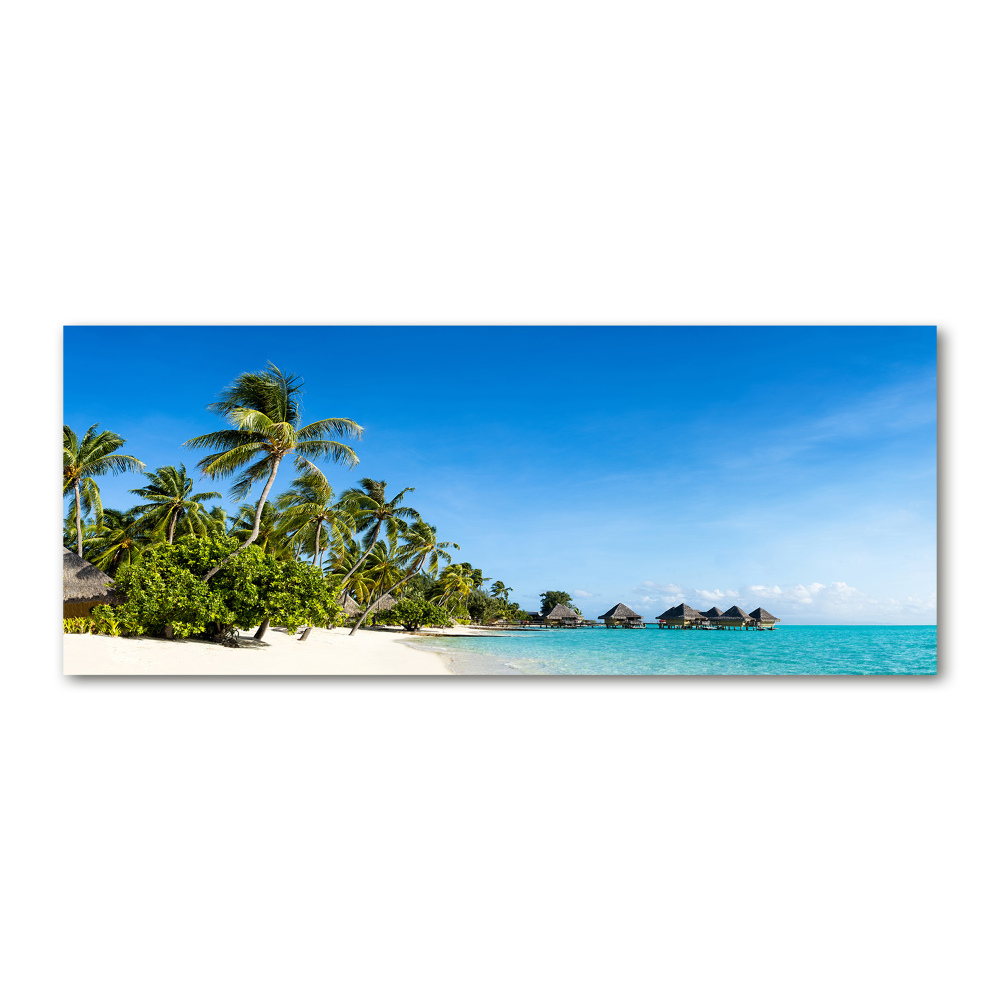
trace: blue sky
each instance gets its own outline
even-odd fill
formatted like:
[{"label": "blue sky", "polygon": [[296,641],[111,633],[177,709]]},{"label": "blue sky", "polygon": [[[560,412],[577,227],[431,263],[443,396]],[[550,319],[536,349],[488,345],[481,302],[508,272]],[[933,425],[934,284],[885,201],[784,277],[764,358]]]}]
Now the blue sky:
[{"label": "blue sky", "polygon": [[[365,427],[357,468],[329,467],[329,477],[339,490],[363,475],[386,480],[391,490],[413,485],[412,502],[443,539],[460,543],[458,555],[514,588],[513,598],[535,610],[540,590],[567,589],[589,617],[623,601],[650,618],[681,599],[698,608],[761,605],[789,623],[885,622],[928,623],[935,621],[936,333],[933,327],[68,327],[65,332],[64,418],[80,435],[94,422],[127,438],[125,451],[155,466],[184,462],[193,475],[200,454],[180,449],[180,442],[222,426],[205,408],[240,371],[260,369],[269,361],[304,377],[304,418],[351,417]],[[139,474],[100,480],[105,506],[131,506]],[[290,463],[276,483],[280,490],[294,475]]]}]

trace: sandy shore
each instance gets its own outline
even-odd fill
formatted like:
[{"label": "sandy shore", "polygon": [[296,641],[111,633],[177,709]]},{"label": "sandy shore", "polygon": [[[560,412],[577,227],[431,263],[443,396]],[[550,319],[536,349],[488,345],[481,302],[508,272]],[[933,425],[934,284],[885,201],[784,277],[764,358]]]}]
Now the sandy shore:
[{"label": "sandy shore", "polygon": [[[405,632],[361,630],[352,638],[345,627],[328,630],[316,628],[304,642],[274,629],[268,631],[262,643],[235,649],[199,640],[172,641],[158,638],[119,638],[97,635],[64,634],[63,673],[69,675],[452,675],[443,657],[434,652],[415,649],[399,641]],[[419,635],[469,633],[462,628],[439,632],[422,630]],[[253,632],[241,632],[242,639],[252,640]]]}]

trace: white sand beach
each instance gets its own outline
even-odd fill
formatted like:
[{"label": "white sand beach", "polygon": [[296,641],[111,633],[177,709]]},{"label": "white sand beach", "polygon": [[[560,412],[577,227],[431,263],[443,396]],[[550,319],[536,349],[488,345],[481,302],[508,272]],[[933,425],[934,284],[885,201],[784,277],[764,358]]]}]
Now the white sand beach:
[{"label": "white sand beach", "polygon": [[[63,673],[69,675],[452,675],[444,658],[435,652],[418,650],[400,641],[401,637],[414,635],[401,631],[360,631],[352,637],[347,628],[314,629],[305,642],[273,628],[267,632],[261,644],[236,649],[198,640],[168,640],[154,637],[124,638],[85,634],[64,634]],[[467,630],[453,629],[444,632],[423,629],[418,635],[453,634]],[[240,632],[241,638],[251,640],[254,632]]]}]

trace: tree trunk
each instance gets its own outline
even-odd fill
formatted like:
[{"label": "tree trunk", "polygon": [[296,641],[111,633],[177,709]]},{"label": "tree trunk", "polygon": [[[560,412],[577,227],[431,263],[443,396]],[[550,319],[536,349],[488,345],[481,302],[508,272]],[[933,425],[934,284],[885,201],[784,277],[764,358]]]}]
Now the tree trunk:
[{"label": "tree trunk", "polygon": [[317,525],[315,541],[315,546],[314,567],[319,563],[320,553],[320,546],[319,548],[321,530],[322,526],[322,521],[318,521]]},{"label": "tree trunk", "polygon": [[312,630],[312,626],[308,626],[303,632],[298,641],[305,641],[311,632]]},{"label": "tree trunk", "polygon": [[340,582],[342,588],[347,581],[353,574],[365,561],[373,549],[378,537],[378,531],[377,529],[375,535],[371,544],[361,557],[344,577]]},{"label": "tree trunk", "polygon": [[261,640],[269,627],[270,621],[269,617],[265,617],[263,621],[260,625],[254,636],[255,640]]},{"label": "tree trunk", "polygon": [[280,458],[273,463],[270,475],[259,499],[255,514],[254,524],[248,539],[239,545],[236,550],[221,561],[218,565],[214,567],[201,579],[206,582],[227,564],[236,554],[249,546],[257,537],[259,533],[262,510],[270,489],[276,477],[280,462]]},{"label": "tree trunk", "polygon": [[168,544],[173,544],[174,530],[179,511],[175,510],[172,515],[169,525],[168,534]]},{"label": "tree trunk", "polygon": [[77,538],[78,556],[83,558],[83,542],[82,537],[81,514],[80,508],[81,502],[79,482],[78,479],[74,484],[76,503],[76,520]]},{"label": "tree trunk", "polygon": [[419,572],[427,556],[425,556],[415,570],[387,590],[384,594],[380,594],[373,603],[367,607],[363,615],[356,621],[349,634],[353,636],[381,597],[393,593],[391,592],[403,585]]}]

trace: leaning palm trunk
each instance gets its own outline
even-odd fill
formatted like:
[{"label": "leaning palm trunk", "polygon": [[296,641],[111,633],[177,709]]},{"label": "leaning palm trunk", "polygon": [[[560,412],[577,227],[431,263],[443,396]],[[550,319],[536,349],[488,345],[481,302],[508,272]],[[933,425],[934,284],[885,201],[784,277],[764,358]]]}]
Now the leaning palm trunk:
[{"label": "leaning palm trunk", "polygon": [[257,504],[253,526],[248,538],[237,547],[231,554],[227,556],[216,566],[211,569],[202,579],[206,582],[227,564],[238,553],[249,546],[258,536],[260,528],[262,510],[270,489],[276,477],[280,461],[280,457],[273,465],[268,479]]},{"label": "leaning palm trunk", "polygon": [[420,562],[414,570],[383,593],[378,595],[375,599],[369,603],[363,615],[354,624],[349,634],[353,636],[368,616],[374,607],[382,597],[389,595],[395,590],[401,587],[421,571],[424,561],[422,558]]},{"label": "leaning palm trunk", "polygon": [[76,511],[77,553],[79,557],[83,558],[83,541],[82,536],[81,513],[80,509],[81,501],[79,482],[74,483],[76,506]]},{"label": "leaning palm trunk", "polygon": [[255,640],[261,640],[269,627],[270,621],[269,617],[265,617],[254,636]]},{"label": "leaning palm trunk", "polygon": [[375,546],[377,539],[377,531],[376,534],[368,548],[354,565],[342,579],[340,582],[342,588],[347,581],[353,574],[365,561]]}]

